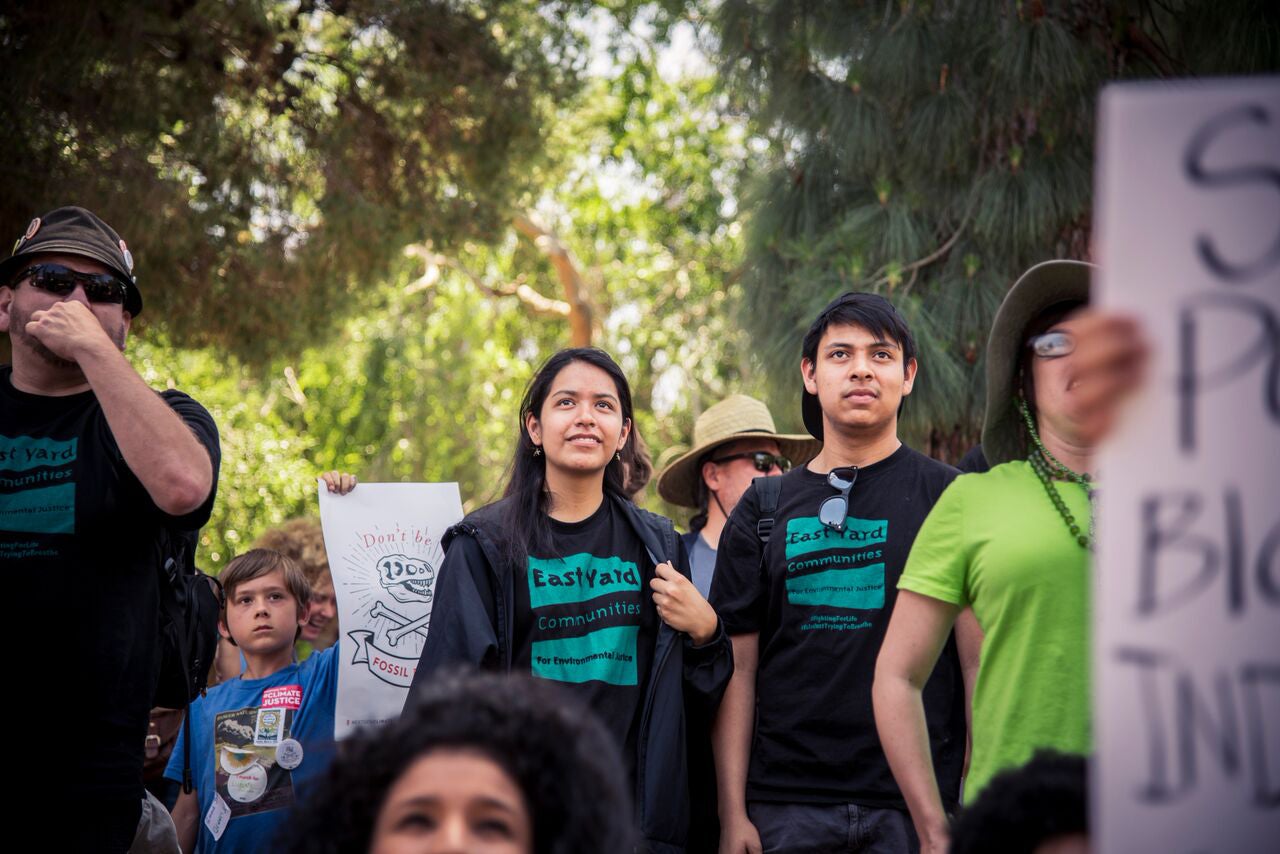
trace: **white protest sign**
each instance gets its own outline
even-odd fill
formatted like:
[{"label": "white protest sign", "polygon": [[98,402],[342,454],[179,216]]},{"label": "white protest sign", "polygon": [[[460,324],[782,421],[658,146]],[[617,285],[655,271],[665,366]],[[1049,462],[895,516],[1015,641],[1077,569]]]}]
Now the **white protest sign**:
[{"label": "white protest sign", "polygon": [[426,638],[432,607],[435,581],[444,556],[440,540],[447,528],[463,517],[457,484],[364,483],[345,496],[331,494],[321,485],[320,514],[339,611],[341,654],[334,736],[341,739],[360,726],[377,725],[399,716]]},{"label": "white protest sign", "polygon": [[1153,349],[1151,379],[1099,461],[1099,538],[1094,588],[1095,764],[1092,785],[1094,850],[1101,852],[1233,852],[1275,850],[1280,833],[1280,77],[1108,86],[1100,105],[1096,218],[1097,302],[1139,317]]}]

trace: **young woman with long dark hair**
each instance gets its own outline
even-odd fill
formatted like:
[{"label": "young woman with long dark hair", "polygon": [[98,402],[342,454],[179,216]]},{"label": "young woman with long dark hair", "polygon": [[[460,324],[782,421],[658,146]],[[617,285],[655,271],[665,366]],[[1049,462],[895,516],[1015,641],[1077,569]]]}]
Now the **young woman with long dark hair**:
[{"label": "young woman with long dark hair", "polygon": [[601,349],[577,348],[557,352],[538,371],[524,396],[510,480],[501,500],[474,512],[444,535],[446,555],[436,583],[431,626],[414,681],[414,692],[447,667],[462,665],[525,673],[553,682],[594,710],[619,745],[632,780],[641,834],[649,851],[684,850],[689,825],[685,701],[715,706],[732,672],[732,650],[714,611],[690,581],[687,562],[671,521],[636,507],[625,495],[625,467],[635,464],[636,433],[629,384],[617,364]]}]

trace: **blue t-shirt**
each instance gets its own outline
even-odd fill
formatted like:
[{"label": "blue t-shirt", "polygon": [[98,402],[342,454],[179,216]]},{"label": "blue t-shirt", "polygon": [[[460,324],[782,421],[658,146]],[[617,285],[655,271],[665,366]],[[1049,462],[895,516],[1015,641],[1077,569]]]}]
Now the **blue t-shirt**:
[{"label": "blue t-shirt", "polygon": [[688,550],[692,579],[696,588],[704,598],[708,597],[715,568],[717,556],[717,551],[709,545],[700,532],[694,535],[692,545]]},{"label": "blue t-shirt", "polygon": [[[203,852],[270,851],[279,826],[296,800],[305,797],[310,787],[331,761],[334,750],[334,720],[339,662],[336,645],[257,681],[237,678],[217,686],[191,704],[191,770],[199,801],[199,839],[196,850]],[[165,772],[166,778],[182,781],[184,733],[181,729]],[[223,833],[216,841],[207,822],[216,797],[221,801],[212,814],[229,815]],[[302,746],[301,762],[291,770],[283,766],[292,765],[297,755],[291,744],[280,750],[281,743],[291,739]]]}]

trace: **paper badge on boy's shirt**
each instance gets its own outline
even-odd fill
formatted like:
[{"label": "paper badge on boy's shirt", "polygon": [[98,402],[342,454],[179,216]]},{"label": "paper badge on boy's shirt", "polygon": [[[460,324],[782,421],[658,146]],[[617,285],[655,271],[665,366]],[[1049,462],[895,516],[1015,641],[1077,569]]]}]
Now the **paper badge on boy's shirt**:
[{"label": "paper badge on boy's shirt", "polygon": [[281,740],[284,720],[288,710],[280,708],[259,708],[257,712],[257,720],[254,732],[253,745],[263,747],[278,747]]},{"label": "paper badge on boy's shirt", "polygon": [[283,708],[248,707],[220,713],[216,716],[214,746],[215,754],[215,794],[223,799],[229,809],[228,819],[288,807],[294,802],[291,771],[278,762],[277,747],[288,738],[295,709]]},{"label": "paper badge on boy's shirt", "polygon": [[215,792],[213,799],[203,821],[215,840],[220,840],[225,831],[231,816],[231,811],[227,804],[219,794]]},{"label": "paper badge on boy's shirt", "polygon": [[291,738],[286,738],[279,743],[276,750],[276,759],[279,767],[289,770],[296,769],[302,762],[304,755],[303,748],[298,740]]}]

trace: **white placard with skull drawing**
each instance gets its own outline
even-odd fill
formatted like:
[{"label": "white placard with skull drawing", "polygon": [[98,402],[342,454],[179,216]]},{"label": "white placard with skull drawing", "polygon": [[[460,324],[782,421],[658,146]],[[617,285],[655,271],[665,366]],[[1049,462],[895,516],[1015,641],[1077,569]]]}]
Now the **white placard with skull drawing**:
[{"label": "white placard with skull drawing", "polygon": [[426,639],[436,579],[443,557],[441,539],[446,529],[463,517],[457,484],[363,483],[345,497],[332,494],[320,485],[320,514],[339,612],[341,655],[334,735],[341,739],[359,727],[381,724],[399,715]]}]

